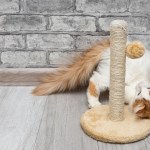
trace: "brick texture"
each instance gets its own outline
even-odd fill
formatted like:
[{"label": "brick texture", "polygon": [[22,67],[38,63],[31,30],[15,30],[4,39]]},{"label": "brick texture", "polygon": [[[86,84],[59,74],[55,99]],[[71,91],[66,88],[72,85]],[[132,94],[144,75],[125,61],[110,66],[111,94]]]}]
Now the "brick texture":
[{"label": "brick texture", "polygon": [[19,11],[19,0],[1,0],[0,3],[0,13],[18,13]]},{"label": "brick texture", "polygon": [[28,16],[30,15],[3,15],[5,16],[0,16],[0,31],[2,32],[6,32],[23,31],[34,31],[45,30],[46,28],[46,22],[44,17],[40,15],[38,16],[32,15]]},{"label": "brick texture", "polygon": [[80,52],[51,52],[49,56],[49,60],[50,64],[55,65],[63,65],[67,64],[71,62],[72,58],[80,54]]},{"label": "brick texture", "polygon": [[76,5],[77,11],[84,12],[100,13],[103,12],[123,12],[127,11],[127,9],[129,4],[128,2],[130,1],[126,0],[104,0],[106,1],[102,0],[76,0]]},{"label": "brick texture", "polygon": [[2,52],[1,56],[1,60],[3,64],[4,67],[21,67],[19,66],[26,67],[32,67],[41,66],[41,67],[45,65],[46,65],[46,53],[44,52],[35,51],[33,52],[17,51],[13,52],[14,51],[8,51],[6,52]]},{"label": "brick texture", "polygon": [[109,36],[109,26],[111,21],[117,19],[122,19],[128,21],[129,31],[129,40],[138,40],[142,41],[148,50],[150,46],[150,5],[149,0],[79,0],[1,0],[0,11],[0,67],[52,67],[65,64],[69,62],[72,57],[80,53],[91,46],[93,44],[104,38]]},{"label": "brick texture", "polygon": [[60,48],[65,49],[73,49],[73,43],[74,39],[69,35],[63,34],[29,34],[31,35],[27,35],[27,47],[30,49],[40,49],[44,50],[51,49],[57,48],[56,49]]},{"label": "brick texture", "polygon": [[141,13],[146,12],[150,12],[150,1],[148,0],[131,0],[130,3],[131,3],[129,9],[130,12],[140,12]]},{"label": "brick texture", "polygon": [[28,13],[45,13],[60,12],[72,12],[73,10],[73,0],[22,0],[23,2],[23,12]]},{"label": "brick texture", "polygon": [[49,18],[50,22],[52,22],[52,24],[50,24],[49,28],[53,31],[78,31],[76,32],[81,31],[96,31],[95,20],[95,18],[93,17],[76,16],[75,16],[53,16]]},{"label": "brick texture", "polygon": [[5,50],[9,49],[9,50],[24,49],[25,47],[25,37],[21,35],[0,35],[0,49],[4,50],[7,49]]}]

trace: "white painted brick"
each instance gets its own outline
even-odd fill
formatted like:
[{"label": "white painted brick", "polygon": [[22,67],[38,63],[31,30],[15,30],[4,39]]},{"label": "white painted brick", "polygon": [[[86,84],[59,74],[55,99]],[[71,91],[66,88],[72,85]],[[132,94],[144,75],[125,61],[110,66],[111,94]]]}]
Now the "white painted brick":
[{"label": "white painted brick", "polygon": [[141,13],[146,12],[150,12],[150,1],[148,0],[131,0],[130,2],[129,11],[132,12],[140,12]]},{"label": "white painted brick", "polygon": [[73,49],[74,40],[70,35],[64,34],[31,34],[27,35],[27,45],[29,49],[38,49],[47,50],[55,48],[62,49]]},{"label": "white painted brick", "polygon": [[37,15],[2,15],[4,16],[0,16],[0,32],[5,32],[22,31],[34,31],[45,30],[46,28],[46,21],[45,17],[44,17],[40,15],[36,16]]},{"label": "white painted brick", "polygon": [[24,7],[22,11],[26,13],[49,13],[64,12],[72,12],[73,10],[73,5],[74,1],[72,0],[23,0]]},{"label": "white painted brick", "polygon": [[21,49],[25,48],[25,38],[21,35],[0,35],[0,49],[11,49],[12,50]]},{"label": "white painted brick", "polygon": [[0,13],[15,13],[19,12],[19,0],[0,0]]},{"label": "white painted brick", "polygon": [[52,31],[78,31],[76,32],[81,31],[96,31],[95,20],[95,18],[93,17],[77,16],[53,16],[49,18],[50,22],[52,22],[49,27]]},{"label": "white painted brick", "polygon": [[1,61],[3,66],[10,67],[21,67],[36,66],[34,67],[46,65],[46,53],[41,51],[40,52],[38,51],[33,52],[25,51],[27,52],[23,51],[8,51],[6,52],[2,52],[1,57]]},{"label": "white painted brick", "polygon": [[128,9],[129,1],[127,0],[104,0],[106,1],[102,0],[76,0],[76,7],[77,11],[81,12],[92,13],[100,13],[109,12],[107,13],[112,12],[124,12]]},{"label": "white painted brick", "polygon": [[61,65],[70,64],[71,60],[72,62],[73,57],[74,57],[80,54],[80,52],[51,52],[49,56],[49,60],[51,65]]}]

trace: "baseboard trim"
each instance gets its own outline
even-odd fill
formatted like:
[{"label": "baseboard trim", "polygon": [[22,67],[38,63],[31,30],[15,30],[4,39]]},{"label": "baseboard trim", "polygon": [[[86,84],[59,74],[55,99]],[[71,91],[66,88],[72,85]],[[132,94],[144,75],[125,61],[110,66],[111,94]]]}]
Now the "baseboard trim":
[{"label": "baseboard trim", "polygon": [[16,86],[24,86],[22,85],[31,86],[36,85],[40,82],[40,78],[55,70],[54,68],[1,68],[0,71],[0,85],[2,86],[6,85],[9,86],[7,85]]}]

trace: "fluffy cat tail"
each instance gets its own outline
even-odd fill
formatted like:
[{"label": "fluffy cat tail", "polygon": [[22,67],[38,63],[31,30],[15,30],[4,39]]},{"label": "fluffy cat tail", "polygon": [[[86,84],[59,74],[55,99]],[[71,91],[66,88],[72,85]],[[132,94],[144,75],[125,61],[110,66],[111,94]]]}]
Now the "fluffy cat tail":
[{"label": "fluffy cat tail", "polygon": [[42,79],[42,83],[35,88],[32,92],[33,95],[46,95],[58,92],[63,92],[67,90],[72,90],[80,86],[82,86],[86,85],[93,71],[97,65],[101,58],[101,55],[104,50],[110,46],[109,39],[106,39],[101,41],[92,47],[88,49],[79,56],[75,57],[73,60],[72,64],[69,65],[56,71],[51,73],[46,77]]}]

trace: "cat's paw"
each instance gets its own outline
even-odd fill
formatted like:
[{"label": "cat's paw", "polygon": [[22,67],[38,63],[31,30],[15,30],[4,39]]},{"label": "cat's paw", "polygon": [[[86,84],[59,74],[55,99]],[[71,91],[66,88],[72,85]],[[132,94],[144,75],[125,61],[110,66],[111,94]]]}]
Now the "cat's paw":
[{"label": "cat's paw", "polygon": [[89,103],[88,107],[91,109],[92,108],[98,106],[100,106],[102,104],[98,101],[94,101],[96,102]]},{"label": "cat's paw", "polygon": [[127,45],[126,52],[127,56],[133,59],[141,57],[144,55],[145,51],[144,45],[139,41],[135,41],[131,42],[131,43]]}]

